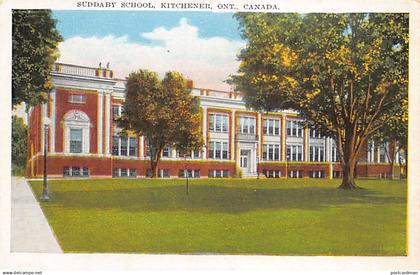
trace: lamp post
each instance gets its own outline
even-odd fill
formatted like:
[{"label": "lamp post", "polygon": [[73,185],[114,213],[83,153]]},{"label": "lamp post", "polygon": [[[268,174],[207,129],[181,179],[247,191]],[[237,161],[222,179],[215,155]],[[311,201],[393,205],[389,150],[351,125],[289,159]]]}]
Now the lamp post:
[{"label": "lamp post", "polygon": [[45,116],[44,121],[44,164],[43,183],[43,189],[42,193],[41,200],[46,201],[50,200],[49,193],[47,177],[47,165],[48,137],[48,128],[51,122],[49,118]]}]

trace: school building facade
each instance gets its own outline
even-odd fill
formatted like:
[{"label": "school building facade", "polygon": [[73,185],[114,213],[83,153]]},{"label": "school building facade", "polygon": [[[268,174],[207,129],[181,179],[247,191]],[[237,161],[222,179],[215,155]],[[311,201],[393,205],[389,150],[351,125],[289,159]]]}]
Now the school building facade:
[{"label": "school building facade", "polygon": [[[115,78],[112,70],[108,68],[98,68],[56,63],[51,73],[54,86],[47,103],[31,108],[28,121],[29,127],[27,177],[42,177],[44,169],[44,144],[47,144],[47,177],[146,177],[150,175],[147,142],[144,137],[128,136],[119,136],[119,129],[114,122],[115,117],[121,115],[125,94],[124,80]],[[232,91],[219,91],[196,88],[190,83],[193,95],[200,97],[200,102],[203,113],[203,136],[206,144],[200,151],[192,152],[188,158],[180,158],[175,148],[165,148],[158,166],[160,177],[188,177],[192,178],[215,177],[279,177],[298,178],[302,177],[321,178],[336,178],[342,176],[337,147],[331,138],[325,138],[312,129],[303,128],[299,123],[300,119],[294,111],[286,111],[271,113],[263,113],[247,110],[240,94]],[[356,176],[373,178],[390,177],[394,168],[394,175],[398,176],[399,170],[389,164],[384,145],[370,143],[361,153]]]}]

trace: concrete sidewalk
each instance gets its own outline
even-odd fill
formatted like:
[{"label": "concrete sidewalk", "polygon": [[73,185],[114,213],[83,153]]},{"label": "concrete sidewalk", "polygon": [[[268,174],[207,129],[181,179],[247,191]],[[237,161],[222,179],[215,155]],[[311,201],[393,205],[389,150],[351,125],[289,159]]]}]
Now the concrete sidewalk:
[{"label": "concrete sidewalk", "polygon": [[24,178],[20,178],[12,177],[12,186],[11,190],[12,195],[11,208],[11,252],[33,252],[56,253],[62,253],[62,251],[51,228],[48,223],[41,209],[39,204],[35,198],[30,187]]}]

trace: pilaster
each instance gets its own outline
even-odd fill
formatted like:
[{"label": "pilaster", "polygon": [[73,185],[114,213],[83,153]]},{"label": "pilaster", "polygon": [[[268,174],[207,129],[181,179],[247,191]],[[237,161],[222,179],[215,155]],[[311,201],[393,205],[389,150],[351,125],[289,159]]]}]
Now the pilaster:
[{"label": "pilaster", "polygon": [[205,144],[204,145],[202,152],[202,159],[207,159],[207,146],[209,146],[207,140],[208,142],[207,132],[208,134],[208,114],[207,107],[202,107],[203,113],[203,119],[202,124],[203,122],[202,129],[203,139]]},{"label": "pilaster", "polygon": [[282,115],[281,128],[281,161],[286,161],[286,114],[284,114]]},{"label": "pilaster", "polygon": [[55,143],[56,123],[56,91],[57,90],[53,89],[50,94],[51,100],[51,112],[50,116],[51,116],[50,135],[50,149],[51,153],[55,153]]},{"label": "pilaster", "polygon": [[97,136],[98,140],[97,141],[97,150],[98,154],[102,154],[103,152],[103,112],[104,114],[103,105],[103,93],[102,91],[98,91],[98,104],[97,117],[98,115],[97,124]]},{"label": "pilaster", "polygon": [[309,149],[309,139],[308,128],[304,128],[303,146],[304,150],[304,161],[307,162],[309,158],[309,153],[308,155]]},{"label": "pilaster", "polygon": [[235,141],[237,133],[236,130],[236,110],[233,110],[230,115],[231,126],[229,130],[230,130],[229,142],[230,150],[230,157],[229,155],[230,160],[234,160],[236,158],[235,145]]},{"label": "pilaster", "polygon": [[110,122],[111,102],[111,92],[109,91],[105,91],[105,154],[110,154],[110,135],[111,127]]}]

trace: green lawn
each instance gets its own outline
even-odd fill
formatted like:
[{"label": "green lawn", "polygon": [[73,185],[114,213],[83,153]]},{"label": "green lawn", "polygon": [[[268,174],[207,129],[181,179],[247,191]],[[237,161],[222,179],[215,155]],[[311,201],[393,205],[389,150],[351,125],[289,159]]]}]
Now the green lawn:
[{"label": "green lawn", "polygon": [[[186,196],[184,180],[125,180],[120,179],[90,180],[62,180],[50,181],[51,201],[41,204],[64,252],[116,252],[139,253],[218,254],[324,255],[406,255],[406,181],[359,180],[358,183],[364,190],[338,190],[339,181],[333,180],[300,179],[296,180],[272,179],[249,180],[239,179],[202,179],[190,181],[190,193]],[[32,181],[31,184],[38,198],[41,195],[42,181]]]}]

